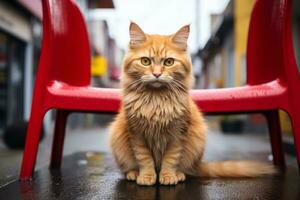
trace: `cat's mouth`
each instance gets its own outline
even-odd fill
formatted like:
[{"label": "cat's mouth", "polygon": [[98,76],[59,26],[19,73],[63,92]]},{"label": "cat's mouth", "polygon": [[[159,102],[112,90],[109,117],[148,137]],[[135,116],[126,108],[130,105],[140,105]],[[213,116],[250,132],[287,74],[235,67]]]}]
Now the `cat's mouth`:
[{"label": "cat's mouth", "polygon": [[163,84],[160,82],[156,81],[156,82],[151,83],[151,87],[152,86],[156,88],[158,88],[162,86]]},{"label": "cat's mouth", "polygon": [[158,79],[157,80],[153,80],[148,82],[148,85],[154,88],[160,88],[165,86],[166,84],[166,82]]}]

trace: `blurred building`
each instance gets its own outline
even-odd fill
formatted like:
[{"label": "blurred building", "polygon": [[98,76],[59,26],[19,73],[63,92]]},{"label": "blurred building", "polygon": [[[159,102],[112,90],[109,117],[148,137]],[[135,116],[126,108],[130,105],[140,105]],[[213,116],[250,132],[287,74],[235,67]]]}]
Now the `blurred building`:
[{"label": "blurred building", "polygon": [[100,11],[107,9],[113,9],[115,8],[114,4],[112,0],[78,0],[81,9],[86,17],[89,34],[91,50],[91,57],[92,64],[91,68],[92,82],[93,86],[98,87],[119,87],[119,78],[121,70],[121,62],[125,51],[118,47],[116,43],[114,38],[112,38],[109,32],[109,27],[105,19],[106,18],[101,19],[87,18],[90,12],[96,9]]},{"label": "blurred building", "polygon": [[30,111],[33,82],[39,55],[41,36],[41,19],[42,15],[41,10],[41,2],[38,0],[20,0],[10,1],[0,1],[0,128],[2,129],[11,124],[22,121],[29,118]]},{"label": "blurred building", "polygon": [[[247,44],[248,30],[252,9],[256,0],[230,0],[223,13],[211,16],[211,36],[203,48],[204,49],[199,50],[198,55],[202,60],[202,70],[199,78],[197,88],[214,88],[235,87],[243,85],[246,83],[246,50]],[[299,48],[300,46],[300,28],[299,1],[294,1],[293,12],[293,29],[295,53],[298,63],[299,68],[300,54]],[[261,131],[261,127],[265,124],[265,119],[259,115],[252,115],[247,117],[243,117],[243,120],[249,125],[247,127],[253,131]],[[288,116],[284,112],[280,112],[283,131],[290,134],[291,128]]]},{"label": "blurred building", "polygon": [[[41,47],[42,29],[42,9],[41,0],[16,0],[12,1],[6,0],[0,2],[0,130],[14,123],[29,119],[33,88],[39,57]],[[94,86],[101,87],[118,87],[121,62],[124,53],[116,44],[114,39],[109,34],[109,28],[104,20],[87,21],[88,28],[90,36],[91,56],[92,63],[91,70],[92,79],[91,81]],[[114,8],[113,0],[76,0],[85,16],[93,9]],[[46,130],[51,127],[53,121],[51,110],[46,116],[44,122],[46,126]]]},{"label": "blurred building", "polygon": [[116,40],[112,38],[110,38],[109,41],[109,54],[108,58],[109,72],[109,78],[111,83],[111,87],[119,87],[119,84],[121,72],[121,68],[123,59],[125,52],[126,51],[122,49],[116,44]]},{"label": "blurred building", "polygon": [[[91,82],[94,87],[104,87],[108,88],[115,87],[113,88],[119,87],[119,80],[121,69],[121,64],[124,54],[124,50],[120,49],[117,45],[114,38],[112,38],[109,32],[109,27],[105,19],[91,19],[87,17],[92,10],[97,9],[101,10],[103,9],[114,9],[114,5],[112,0],[76,0],[79,6],[86,19],[87,26],[89,35],[91,52]],[[79,126],[88,127],[101,124],[106,121],[110,120],[110,117],[101,115],[85,114],[73,114],[68,121],[70,126],[75,128]]]},{"label": "blurred building", "polygon": [[203,63],[200,88],[212,88],[231,87],[238,86],[245,82],[245,78],[240,75],[245,74],[245,61],[246,41],[251,11],[254,1],[255,0],[249,0],[243,1],[244,5],[240,7],[236,2],[231,0],[228,4],[223,13],[211,16],[211,36],[199,54],[202,59]]},{"label": "blurred building", "polygon": [[110,55],[109,46],[109,39],[110,41],[108,26],[105,20],[96,20],[94,21],[89,21],[88,24],[89,34],[91,46],[92,66],[92,70],[93,84],[94,86],[103,87],[108,87],[109,80],[109,76],[107,76],[108,72],[108,59]]},{"label": "blurred building", "polygon": [[92,72],[93,85],[97,87],[118,87],[119,79],[121,68],[121,62],[123,57],[124,51],[120,49],[117,45],[115,41],[109,34],[109,28],[105,20],[92,20],[88,22],[88,26],[90,37],[91,45],[92,59],[91,74]]}]

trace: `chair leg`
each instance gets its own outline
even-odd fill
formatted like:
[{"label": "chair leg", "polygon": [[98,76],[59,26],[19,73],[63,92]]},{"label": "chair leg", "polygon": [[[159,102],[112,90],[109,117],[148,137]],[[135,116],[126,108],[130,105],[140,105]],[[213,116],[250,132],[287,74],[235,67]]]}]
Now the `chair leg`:
[{"label": "chair leg", "polygon": [[298,167],[299,173],[300,171],[300,113],[295,111],[292,115],[291,113],[290,116],[292,123],[294,139],[294,143],[297,157]]},{"label": "chair leg", "polygon": [[52,150],[51,159],[50,168],[60,168],[61,164],[63,149],[65,134],[65,130],[67,119],[69,112],[64,110],[57,110],[55,126],[53,143],[52,146]]},{"label": "chair leg", "polygon": [[36,160],[38,148],[42,126],[43,120],[45,113],[45,112],[40,111],[32,110],[32,114],[30,118],[28,126],[27,131],[26,141],[24,150],[22,163],[20,175],[20,180],[28,180],[32,179],[33,172],[35,167]]},{"label": "chair leg", "polygon": [[283,147],[280,123],[278,110],[272,110],[264,113],[266,117],[268,125],[270,138],[271,142],[272,152],[273,156],[273,160],[274,164],[280,168],[281,170],[285,170],[286,167],[285,162],[284,148]]}]

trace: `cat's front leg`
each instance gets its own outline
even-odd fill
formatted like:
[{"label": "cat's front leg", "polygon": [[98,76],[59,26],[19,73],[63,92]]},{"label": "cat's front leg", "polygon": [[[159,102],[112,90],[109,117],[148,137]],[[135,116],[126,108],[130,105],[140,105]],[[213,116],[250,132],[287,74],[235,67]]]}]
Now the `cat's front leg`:
[{"label": "cat's front leg", "polygon": [[136,180],[136,182],[140,185],[152,185],[156,183],[157,176],[155,170],[155,165],[151,153],[147,147],[144,141],[140,138],[133,138],[131,143],[133,148],[134,154],[136,158],[139,168],[139,174]]},{"label": "cat's front leg", "polygon": [[174,142],[170,144],[169,144],[167,149],[163,157],[161,169],[159,176],[159,178],[160,184],[167,185],[174,185],[181,181],[185,181],[185,175],[183,172],[179,171],[177,166],[181,156],[182,149],[181,145]]}]

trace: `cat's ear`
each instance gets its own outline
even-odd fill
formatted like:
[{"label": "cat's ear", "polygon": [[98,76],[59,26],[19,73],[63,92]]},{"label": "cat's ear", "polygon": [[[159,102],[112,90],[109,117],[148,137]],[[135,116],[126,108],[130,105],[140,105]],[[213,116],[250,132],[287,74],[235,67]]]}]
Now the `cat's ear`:
[{"label": "cat's ear", "polygon": [[145,42],[146,40],[146,36],[142,29],[136,24],[137,23],[132,22],[131,21],[129,29],[130,37],[130,46],[133,47],[140,45],[140,44]]},{"label": "cat's ear", "polygon": [[181,28],[174,34],[172,38],[172,42],[176,44],[179,47],[183,49],[186,49],[187,47],[187,41],[189,36],[190,30],[190,25],[186,25]]}]

